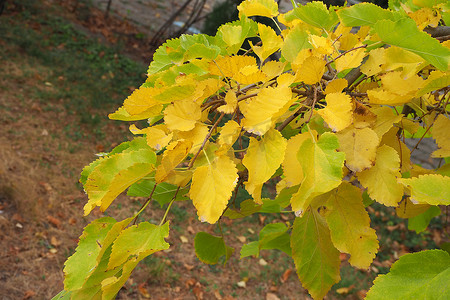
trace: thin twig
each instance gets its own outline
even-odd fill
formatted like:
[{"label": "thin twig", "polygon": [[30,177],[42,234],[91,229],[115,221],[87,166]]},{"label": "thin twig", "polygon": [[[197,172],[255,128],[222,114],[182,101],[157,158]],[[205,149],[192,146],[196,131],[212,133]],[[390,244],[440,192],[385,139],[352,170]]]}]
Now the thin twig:
[{"label": "thin twig", "polygon": [[327,63],[326,65],[328,65],[332,63],[341,57],[350,52],[361,48],[365,48],[369,45],[363,45],[361,46],[355,47],[344,52],[340,54],[336,57],[328,62]]}]

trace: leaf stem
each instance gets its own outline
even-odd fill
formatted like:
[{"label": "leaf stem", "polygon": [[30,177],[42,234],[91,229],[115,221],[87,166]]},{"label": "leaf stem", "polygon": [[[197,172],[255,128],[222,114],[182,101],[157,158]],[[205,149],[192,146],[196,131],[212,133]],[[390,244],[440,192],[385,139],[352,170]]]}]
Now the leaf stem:
[{"label": "leaf stem", "polygon": [[180,187],[178,187],[172,199],[169,204],[161,221],[159,225],[159,226],[163,226],[162,225],[164,222],[172,205],[175,200],[180,189]]},{"label": "leaf stem", "polygon": [[140,214],[147,207],[151,200],[154,192],[155,191],[158,184],[158,183],[155,182],[155,184],[150,194],[145,203],[141,206],[140,210],[136,213],[133,221],[133,225],[135,225],[137,221],[137,219]]}]

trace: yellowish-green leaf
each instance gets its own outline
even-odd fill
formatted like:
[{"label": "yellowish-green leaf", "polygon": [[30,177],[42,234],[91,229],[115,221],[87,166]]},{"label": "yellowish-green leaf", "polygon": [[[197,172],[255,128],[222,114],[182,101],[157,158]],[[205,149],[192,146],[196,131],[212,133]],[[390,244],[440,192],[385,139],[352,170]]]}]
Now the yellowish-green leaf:
[{"label": "yellowish-green leaf", "polygon": [[133,260],[137,257],[145,257],[157,251],[168,249],[170,245],[163,238],[167,238],[169,233],[169,222],[167,222],[163,225],[159,226],[145,222],[139,223],[141,224],[131,226],[121,232],[115,241],[112,247],[111,254],[108,264],[108,270],[111,270],[125,263],[129,260]]},{"label": "yellowish-green leaf", "polygon": [[411,200],[420,203],[425,203],[433,205],[450,205],[450,177],[437,174],[428,174],[426,175],[421,175],[417,177],[405,179],[407,178],[398,179],[399,182],[411,190]]},{"label": "yellowish-green leaf", "polygon": [[336,134],[339,140],[340,148],[338,148],[346,154],[346,166],[351,170],[355,172],[361,171],[372,166],[376,156],[376,150],[379,144],[379,139],[376,133],[372,129],[367,127],[363,128],[356,128],[351,126]]},{"label": "yellowish-green leaf", "polygon": [[168,145],[164,153],[160,164],[157,168],[155,176],[155,181],[158,183],[164,182],[170,172],[174,170],[186,157],[189,153],[192,146],[192,141],[186,140],[181,140],[179,141],[175,141]]},{"label": "yellowish-green leaf", "polygon": [[392,127],[387,133],[383,135],[380,145],[386,145],[396,150],[398,154],[400,159],[401,173],[407,172],[411,169],[410,152],[409,148],[401,141],[397,134],[399,129],[396,127]]},{"label": "yellowish-green leaf", "polygon": [[402,70],[401,76],[406,77],[410,77],[414,75],[421,69],[427,65],[427,62],[423,58],[418,55],[414,53],[395,46],[391,46],[383,52],[384,54],[384,69],[388,71],[392,71],[401,68]]},{"label": "yellowish-green leaf", "polygon": [[149,173],[154,170],[154,165],[156,161],[156,155],[150,148],[116,154],[105,158],[95,167],[88,177],[84,187],[89,199],[84,208],[84,214],[88,215],[96,206],[100,206],[101,211],[105,211],[116,197],[128,187]]},{"label": "yellowish-green leaf", "polygon": [[324,109],[319,110],[318,112],[329,126],[334,132],[343,130],[352,123],[353,119],[352,113],[353,111],[353,105],[351,97],[345,94],[339,92],[335,93],[327,94],[325,98],[327,105]]},{"label": "yellowish-green leaf", "polygon": [[169,105],[164,111],[164,117],[165,123],[170,130],[174,130],[187,131],[194,129],[195,125],[200,119],[202,115],[201,109],[199,105],[194,102],[190,101],[178,101],[173,104]]},{"label": "yellowish-green leaf", "polygon": [[285,86],[279,86],[277,87],[268,87],[261,90],[255,98],[250,101],[245,111],[242,111],[245,117],[242,122],[244,129],[248,132],[258,135],[264,135],[273,125],[277,118],[287,111],[296,98],[292,98],[292,92],[290,88]]},{"label": "yellowish-green leaf", "polygon": [[297,216],[302,215],[309,206],[313,198],[330,191],[340,185],[343,175],[343,169],[345,154],[341,152],[336,152],[339,145],[338,140],[335,134],[327,132],[321,135],[318,142],[315,136],[304,140],[297,153],[297,157],[300,163],[303,174],[303,179],[299,189],[291,198],[291,205]]},{"label": "yellowish-green leaf", "polygon": [[414,204],[408,197],[407,199],[402,201],[398,207],[397,206],[396,211],[397,215],[401,218],[406,218],[408,219],[419,215],[423,213],[428,210],[431,206],[428,204]]},{"label": "yellowish-green leaf", "polygon": [[233,161],[228,156],[224,155],[215,159],[211,164],[199,167],[194,171],[191,188],[189,194],[197,211],[199,218],[202,222],[207,222],[213,224],[219,219],[227,205],[227,203],[231,196],[238,179],[237,170]]},{"label": "yellowish-green leaf", "polygon": [[271,178],[271,177],[279,167],[284,158],[287,142],[282,136],[280,132],[274,129],[271,129],[259,140],[250,136],[250,143],[247,152],[242,161],[243,165],[248,169],[248,180],[245,184],[247,191],[252,195],[255,202],[261,204],[261,193],[262,185]]},{"label": "yellowish-green leaf", "polygon": [[340,265],[339,252],[334,246],[330,237],[330,232],[324,219],[316,210],[308,210],[302,218],[295,218],[293,229],[291,235],[291,245],[292,253],[298,276],[303,287],[306,288],[314,299],[322,299],[328,292],[334,284],[340,281]]},{"label": "yellowish-green leaf", "polygon": [[362,185],[363,186],[368,189],[368,193],[370,197],[378,202],[387,206],[397,206],[402,199],[403,193],[403,187],[396,181],[400,176],[400,159],[396,150],[386,145],[383,145],[378,148],[375,165],[371,168],[363,171],[356,175]]},{"label": "yellowish-green leaf", "polygon": [[332,240],[335,247],[340,251],[351,255],[349,261],[353,266],[364,269],[368,268],[374,259],[378,249],[378,242],[375,230],[370,227],[370,219],[368,214],[364,207],[361,190],[347,182],[344,182],[335,190],[326,195],[328,199],[326,206],[330,211],[327,214],[326,219],[329,226]]},{"label": "yellowish-green leaf", "polygon": [[450,74],[438,71],[433,71],[430,75],[425,82],[422,88],[417,92],[416,96],[420,97],[430,92],[434,91],[450,86]]},{"label": "yellowish-green leaf", "polygon": [[245,16],[249,17],[254,16],[262,16],[270,18],[278,16],[278,3],[273,0],[244,0],[237,8],[239,12],[239,17],[242,18]]},{"label": "yellowish-green leaf", "polygon": [[438,157],[450,157],[450,119],[443,115],[439,115],[436,120],[432,128],[432,135],[438,145],[439,149],[433,152],[431,156]]}]

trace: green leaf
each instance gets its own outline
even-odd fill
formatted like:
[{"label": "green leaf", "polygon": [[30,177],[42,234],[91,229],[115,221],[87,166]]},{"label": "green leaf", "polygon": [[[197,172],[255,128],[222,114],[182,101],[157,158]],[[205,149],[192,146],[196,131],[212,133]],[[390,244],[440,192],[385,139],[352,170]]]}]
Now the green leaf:
[{"label": "green leaf", "polygon": [[104,244],[104,241],[109,231],[117,221],[110,217],[105,217],[100,219],[95,220],[86,226],[84,230],[74,254],[67,259],[64,270],[65,276],[64,284],[65,290],[70,291],[76,290],[81,288],[85,281],[97,264],[97,258],[101,251]]},{"label": "green leaf", "polygon": [[148,174],[154,170],[154,165],[156,162],[156,154],[150,149],[142,149],[137,151],[127,151],[103,158],[96,165],[88,177],[84,186],[85,190],[88,195],[89,199],[88,203],[84,207],[85,216],[89,214],[95,206],[100,206],[101,211],[105,211],[117,196],[132,184]]},{"label": "green leaf", "polygon": [[111,270],[133,259],[134,257],[143,258],[155,252],[168,249],[169,245],[164,239],[169,235],[169,222],[167,222],[161,226],[154,225],[147,222],[143,222],[138,225],[134,225],[122,231],[114,242],[108,264],[108,270]]},{"label": "green leaf", "polygon": [[303,141],[297,154],[297,157],[301,165],[303,174],[303,180],[297,193],[294,194],[291,199],[291,205],[297,216],[301,215],[307,209],[313,198],[330,191],[340,185],[343,175],[343,170],[345,154],[341,152],[336,152],[339,145],[336,135],[332,133],[325,133],[320,136],[319,141],[314,141],[310,138]]},{"label": "green leaf", "polygon": [[415,22],[411,19],[405,18],[395,22],[391,20],[380,20],[374,25],[374,29],[381,39],[385,43],[399,47],[412,52],[420,56],[434,66],[443,71],[447,71],[450,60],[450,50],[439,43],[440,42],[424,32],[420,31],[417,27]]},{"label": "green leaf", "polygon": [[298,26],[291,29],[285,38],[283,46],[281,48],[281,54],[287,61],[292,63],[296,58],[301,49],[311,49],[312,45],[310,44],[308,39],[309,35],[305,30],[300,27],[302,26]]},{"label": "green leaf", "polygon": [[389,273],[385,275],[380,275],[375,279],[374,284],[366,296],[366,300],[399,299],[405,300],[436,299],[450,299],[450,256],[447,252],[440,250],[428,250],[411,254],[406,254],[393,264]]},{"label": "green leaf", "polygon": [[410,178],[406,178],[398,179],[399,182],[405,186],[411,188],[411,200],[416,201],[420,203],[427,203],[433,205],[450,205],[450,177],[437,174],[427,174],[425,175],[419,175],[418,177]]},{"label": "green leaf", "polygon": [[315,2],[310,2],[305,5],[301,5],[295,8],[294,9],[294,14],[300,19],[306,23],[322,29],[328,32],[339,22],[338,18],[335,11],[329,11],[324,3],[319,1],[313,1]]},{"label": "green leaf", "polygon": [[203,263],[210,264],[217,264],[219,260],[223,256],[225,256],[225,260],[224,264],[226,263],[231,255],[234,251],[234,249],[226,245],[222,237],[217,237],[209,234],[205,232],[197,232],[194,242],[196,255]]},{"label": "green leaf", "polygon": [[[177,186],[165,182],[161,182],[163,183],[158,184],[153,193],[152,198],[157,201],[160,205],[162,207],[173,199],[178,188]],[[154,187],[155,183],[154,179],[143,179],[130,186],[127,192],[127,196],[138,197],[149,197]],[[185,188],[180,188],[176,196],[175,200],[180,201],[187,200],[186,195],[188,191],[188,187],[183,187]]]},{"label": "green leaf", "polygon": [[336,282],[340,282],[340,274],[339,269],[340,265],[339,252],[334,246],[331,240],[329,230],[323,218],[314,210],[308,210],[302,218],[295,219],[291,236],[291,240],[292,256],[294,260],[298,275],[303,287],[306,288],[314,299],[322,299]]},{"label": "green leaf", "polygon": [[202,58],[215,59],[220,52],[220,48],[214,44],[214,38],[203,34],[196,35],[182,35],[178,38],[169,40],[158,48],[153,55],[153,60],[150,65],[148,70],[148,74],[151,75],[169,68],[175,64],[179,64],[180,65],[185,62],[197,58]]},{"label": "green leaf", "polygon": [[337,15],[344,26],[352,27],[359,26],[373,26],[377,21],[382,20],[390,20],[394,21],[398,18],[395,17],[393,12],[389,11],[371,3],[360,3],[350,7],[341,9],[337,11]]},{"label": "green leaf", "polygon": [[223,215],[231,219],[237,219],[246,217],[260,211],[262,206],[261,205],[257,205],[252,199],[248,199],[240,203],[240,206],[239,210],[229,209],[227,209]]},{"label": "green leaf", "polygon": [[223,43],[224,54],[232,55],[237,53],[240,49],[242,45],[246,38],[253,37],[257,35],[258,28],[256,22],[250,19],[246,18],[241,19],[233,22],[227,23],[223,25],[219,28],[215,37],[217,44]]},{"label": "green leaf", "polygon": [[70,300],[71,298],[71,296],[72,292],[63,290],[64,291],[62,291],[53,297],[51,300]]},{"label": "green leaf", "polygon": [[431,220],[435,217],[440,215],[441,211],[439,207],[435,206],[431,206],[424,212],[416,216],[412,217],[408,219],[408,229],[416,231],[418,233],[425,231],[429,224]]},{"label": "green leaf", "polygon": [[327,198],[326,206],[330,210],[327,214],[326,219],[330,229],[331,237],[334,245],[339,251],[351,254],[349,261],[353,266],[364,269],[369,267],[376,255],[378,248],[378,242],[375,230],[370,227],[370,219],[368,214],[364,207],[360,189],[347,182],[343,182],[336,190],[326,194]]},{"label": "green leaf", "polygon": [[241,259],[248,256],[253,256],[258,257],[261,250],[265,250],[276,249],[280,250],[284,252],[290,256],[291,254],[290,241],[290,237],[287,233],[288,228],[285,224],[281,223],[274,223],[266,225],[260,232],[259,235],[259,240],[245,245],[244,244],[241,250]]}]

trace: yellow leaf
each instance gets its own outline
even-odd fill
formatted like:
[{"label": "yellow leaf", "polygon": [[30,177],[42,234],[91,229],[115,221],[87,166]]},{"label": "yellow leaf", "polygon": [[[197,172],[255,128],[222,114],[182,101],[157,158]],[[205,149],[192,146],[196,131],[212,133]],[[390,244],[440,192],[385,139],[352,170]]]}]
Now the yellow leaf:
[{"label": "yellow leaf", "polygon": [[216,109],[220,112],[222,112],[226,114],[233,114],[236,109],[238,103],[237,100],[236,94],[234,90],[229,90],[226,94],[224,99],[226,103],[226,104],[219,107]]},{"label": "yellow leaf", "polygon": [[292,92],[290,88],[285,86],[280,86],[276,87],[271,87],[263,88],[255,98],[251,100],[242,112],[245,117],[242,121],[243,126],[246,131],[258,135],[264,135],[273,125],[277,118],[289,109],[290,105],[294,102],[295,98],[292,98]]},{"label": "yellow leaf", "polygon": [[239,71],[239,72],[232,77],[233,79],[242,84],[250,84],[260,82],[264,82],[268,80],[267,76],[255,65],[251,65],[243,67]]},{"label": "yellow leaf", "polygon": [[439,115],[436,120],[432,128],[432,135],[438,145],[439,149],[433,152],[432,155],[434,157],[450,157],[450,119],[443,115]]},{"label": "yellow leaf", "polygon": [[202,222],[207,222],[213,224],[219,219],[227,205],[227,203],[230,198],[238,180],[238,176],[236,167],[232,160],[227,156],[219,156],[212,163],[206,166],[199,166],[194,172],[192,179],[192,184],[189,193],[195,207],[196,207],[199,218]]},{"label": "yellow leaf", "polygon": [[237,8],[239,12],[239,18],[242,18],[244,14],[246,17],[256,16],[262,16],[270,18],[278,16],[278,4],[273,0],[244,0]]},{"label": "yellow leaf", "polygon": [[247,190],[253,197],[256,203],[261,203],[261,189],[263,184],[270,179],[283,161],[287,144],[286,140],[282,136],[280,132],[274,129],[270,129],[259,141],[251,136],[248,149],[242,161],[243,165],[248,169],[248,180],[245,184]]},{"label": "yellow leaf", "polygon": [[397,94],[401,96],[409,95],[413,96],[424,84],[424,80],[420,76],[416,75],[411,76],[406,78],[400,74],[402,72],[396,71],[394,72],[390,72],[382,76],[381,77],[381,81],[384,89],[392,93]]},{"label": "yellow leaf", "polygon": [[178,140],[180,141],[175,141],[169,144],[166,149],[162,157],[161,163],[157,168],[155,176],[155,182],[159,183],[163,182],[169,174],[172,171],[185,159],[189,152],[192,146],[192,141]]},{"label": "yellow leaf", "polygon": [[378,242],[375,230],[370,227],[370,219],[368,214],[364,207],[360,189],[347,182],[343,182],[337,189],[327,194],[327,201],[325,205],[329,211],[326,216],[327,223],[330,228],[331,238],[334,245],[339,251],[352,255],[349,260],[350,264],[358,268],[367,269],[370,265],[375,257],[378,250]]},{"label": "yellow leaf", "polygon": [[239,136],[241,129],[240,125],[236,122],[232,120],[229,120],[229,121],[225,123],[223,127],[221,129],[219,137],[217,143],[218,141],[219,146],[227,146],[228,150],[235,142]]},{"label": "yellow leaf", "polygon": [[370,127],[374,124],[375,124],[377,116],[366,106],[358,102],[355,102],[355,107],[353,116],[354,120],[354,127],[357,128],[361,129],[366,127]]},{"label": "yellow leaf", "polygon": [[239,70],[246,66],[256,65],[256,60],[254,57],[248,56],[234,55],[236,56],[227,56],[218,58],[214,61],[210,62],[209,67],[210,74],[225,77],[232,77],[236,74],[238,74]]},{"label": "yellow leaf", "polygon": [[258,23],[258,28],[259,36],[262,42],[262,46],[254,46],[250,40],[250,44],[254,52],[259,58],[263,62],[272,54],[280,49],[283,44],[283,39],[279,36],[276,33],[271,27]]},{"label": "yellow leaf", "polygon": [[303,173],[301,165],[297,157],[297,154],[300,147],[305,140],[311,137],[310,132],[299,134],[290,138],[287,142],[286,152],[283,163],[282,163],[284,179],[287,187],[298,185],[302,182],[303,178]]},{"label": "yellow leaf", "polygon": [[310,43],[315,49],[317,53],[327,55],[331,55],[335,50],[330,39],[325,37],[314,35],[309,35],[308,39]]},{"label": "yellow leaf", "polygon": [[401,121],[402,117],[402,115],[398,115],[394,113],[393,109],[389,108],[391,107],[381,106],[383,107],[379,107],[372,109],[372,112],[377,116],[376,121],[372,128],[378,136],[381,139],[383,135],[389,131],[392,127],[394,123],[397,123]]},{"label": "yellow leaf", "polygon": [[387,133],[383,135],[380,145],[386,145],[396,150],[400,158],[401,173],[411,170],[410,152],[409,148],[401,141],[397,135],[398,131],[398,127],[392,127]]},{"label": "yellow leaf", "polygon": [[364,48],[360,48],[353,51],[351,51],[339,58],[335,61],[337,71],[340,72],[347,69],[354,68],[360,66],[363,59],[366,55],[365,49]]},{"label": "yellow leaf", "polygon": [[165,177],[164,182],[180,187],[185,187],[191,180],[193,175],[193,171],[191,170],[173,170],[168,173],[166,179]]},{"label": "yellow leaf", "polygon": [[361,72],[367,76],[369,77],[377,74],[383,71],[383,66],[385,63],[385,59],[384,54],[386,50],[387,49],[381,48],[376,48],[378,49],[374,49],[369,52],[369,57],[365,63],[361,66]]},{"label": "yellow leaf", "polygon": [[209,129],[207,125],[202,123],[197,123],[193,129],[189,131],[181,131],[177,133],[177,138],[180,139],[188,140],[192,142],[192,148],[190,149],[190,153],[194,154],[198,152],[199,148],[200,148],[209,132]]},{"label": "yellow leaf", "polygon": [[352,114],[353,109],[353,105],[351,97],[345,94],[341,93],[334,93],[326,95],[325,99],[328,105],[323,109],[318,110],[319,114],[334,132],[343,130],[352,123],[353,119]]},{"label": "yellow leaf", "polygon": [[152,123],[151,121],[160,117],[163,106],[164,105],[160,104],[151,107],[141,113],[130,115],[124,106],[118,108],[115,112],[108,115],[109,118],[113,120],[128,121],[134,121],[148,119],[150,124]]},{"label": "yellow leaf", "polygon": [[411,101],[414,95],[406,94],[408,95],[402,95],[404,96],[379,88],[381,89],[376,89],[368,90],[367,92],[370,104],[388,105],[392,106],[397,105],[401,105],[407,103]]},{"label": "yellow leaf", "polygon": [[292,63],[292,70],[297,74],[301,74],[301,68],[306,59],[313,56],[313,49],[307,48],[299,51],[294,60]]},{"label": "yellow leaf", "polygon": [[424,7],[412,13],[409,13],[408,16],[413,19],[416,23],[418,28],[421,30],[428,26],[433,27],[437,27],[439,22],[441,18],[441,16],[437,10],[434,10],[428,7]]},{"label": "yellow leaf", "polygon": [[379,147],[376,156],[376,162],[374,166],[368,170],[365,170],[356,175],[363,186],[368,189],[368,193],[370,197],[378,202],[387,206],[397,206],[402,199],[403,193],[403,187],[396,181],[400,176],[400,159],[396,150],[384,144],[383,146]]},{"label": "yellow leaf", "polygon": [[414,53],[395,46],[392,46],[384,51],[385,64],[384,69],[387,71],[395,70],[399,68],[402,68],[401,76],[405,77],[409,77],[414,75],[421,69],[428,64],[423,58],[418,55]]},{"label": "yellow leaf", "polygon": [[406,199],[406,202],[404,199],[397,208],[396,206],[396,212],[399,217],[402,218],[408,219],[416,216],[423,213],[430,208],[430,204],[414,204],[410,199]]},{"label": "yellow leaf", "polygon": [[283,71],[286,65],[287,64],[282,62],[276,61],[267,61],[262,67],[262,72],[264,72],[268,78],[272,78],[280,75]]},{"label": "yellow leaf", "polygon": [[348,86],[348,82],[347,80],[343,78],[338,78],[340,79],[336,79],[329,82],[328,83],[324,92],[325,94],[338,93],[342,92],[342,90]]},{"label": "yellow leaf", "polygon": [[151,108],[155,106],[161,105],[161,103],[152,98],[154,95],[159,93],[161,89],[142,87],[138,89],[134,90],[132,94],[124,101],[124,107],[127,112],[131,115],[137,115],[145,112]]},{"label": "yellow leaf", "polygon": [[340,146],[340,150],[344,152],[346,156],[346,165],[351,171],[358,172],[371,167],[375,160],[377,147],[379,143],[379,139],[376,133],[371,129],[366,127],[361,129],[351,126],[336,134],[338,138]]},{"label": "yellow leaf", "polygon": [[433,205],[450,205],[450,177],[437,174],[429,174],[425,175],[420,175],[414,178],[402,178],[397,180],[405,186],[411,189],[411,200],[420,203],[425,203]]},{"label": "yellow leaf", "polygon": [[166,147],[172,139],[174,133],[169,133],[169,131],[165,125],[157,125],[150,127],[145,128],[141,130],[139,129],[133,124],[129,129],[133,134],[146,134],[147,144],[154,149],[159,151]]},{"label": "yellow leaf", "polygon": [[295,80],[295,76],[289,73],[282,73],[277,79],[277,81],[278,87],[285,86],[283,87],[288,87],[292,85],[290,84],[293,84]]},{"label": "yellow leaf", "polygon": [[325,71],[326,61],[316,56],[312,56],[305,59],[298,71],[296,77],[299,81],[303,81],[306,84],[312,85],[320,81]]},{"label": "yellow leaf", "polygon": [[170,130],[174,130],[187,131],[192,130],[197,122],[201,118],[202,114],[200,106],[194,102],[188,101],[178,101],[173,104],[169,105],[164,111],[164,117],[165,123]]}]

